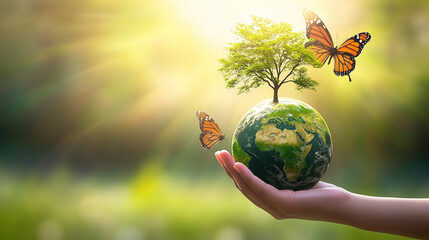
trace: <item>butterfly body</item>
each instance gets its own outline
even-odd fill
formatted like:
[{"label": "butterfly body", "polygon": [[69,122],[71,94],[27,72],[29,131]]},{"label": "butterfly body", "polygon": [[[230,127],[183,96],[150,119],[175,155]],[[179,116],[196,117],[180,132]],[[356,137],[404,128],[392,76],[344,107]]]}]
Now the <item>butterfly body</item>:
[{"label": "butterfly body", "polygon": [[206,113],[197,110],[196,115],[199,121],[200,131],[201,129],[200,137],[199,137],[202,147],[206,149],[209,149],[222,140],[225,139],[225,135],[223,135],[219,127],[211,117]]},{"label": "butterfly body", "polygon": [[330,65],[331,60],[334,55],[338,54],[337,47],[336,47],[331,50],[330,51],[330,56],[328,61],[328,65]]},{"label": "butterfly body", "polygon": [[371,35],[367,32],[362,32],[351,37],[345,41],[339,47],[334,47],[330,33],[321,19],[314,13],[308,10],[304,10],[304,16],[306,23],[306,34],[307,38],[316,40],[305,43],[305,47],[308,47],[313,53],[316,59],[323,65],[328,59],[328,65],[330,64],[332,57],[334,60],[334,73],[338,76],[348,76],[351,82],[350,74],[355,68],[356,60],[355,62],[355,57],[359,56],[363,48],[371,39]]}]

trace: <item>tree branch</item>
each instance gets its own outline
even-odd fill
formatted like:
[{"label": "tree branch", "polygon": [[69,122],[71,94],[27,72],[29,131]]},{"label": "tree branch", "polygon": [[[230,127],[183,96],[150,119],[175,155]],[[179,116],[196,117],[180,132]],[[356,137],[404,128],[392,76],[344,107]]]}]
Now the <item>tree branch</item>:
[{"label": "tree branch", "polygon": [[303,59],[299,59],[298,61],[293,67],[287,76],[285,76],[285,78],[280,82],[279,86],[283,85],[282,84],[287,82],[286,80],[294,71],[301,63],[301,60]]},{"label": "tree branch", "polygon": [[285,81],[282,81],[281,85],[282,84],[290,82],[294,82],[294,80],[289,80]]},{"label": "tree branch", "polygon": [[281,70],[282,73],[287,67],[288,63],[290,63],[290,61],[285,61],[282,69]]},{"label": "tree branch", "polygon": [[269,76],[268,79],[270,79],[273,83],[275,80],[275,78],[271,69],[266,70],[268,69],[264,69],[265,72],[271,76],[271,79]]},{"label": "tree branch", "polygon": [[280,71],[279,78],[282,71],[283,73],[284,67],[282,67],[282,66],[284,62],[284,60],[280,55],[279,58],[279,73]]},{"label": "tree branch", "polygon": [[258,78],[264,82],[266,82],[273,90],[274,88],[270,83],[269,81],[264,78],[260,76],[259,76],[257,72],[254,72],[254,73],[256,76]]},{"label": "tree branch", "polygon": [[270,86],[268,87],[272,87],[270,88],[274,89],[274,85],[273,87],[268,80],[262,79],[261,80],[265,82]]},{"label": "tree branch", "polygon": [[276,61],[274,57],[274,56],[271,55],[270,57],[271,57],[274,63],[275,68],[277,75],[276,79],[279,79],[280,75],[280,66],[278,66]]},{"label": "tree branch", "polygon": [[[271,68],[267,68],[268,71],[271,77],[270,79],[274,84],[275,79],[276,79],[273,72]],[[270,62],[268,61],[268,57],[271,57],[272,59],[272,56],[266,56],[265,58],[268,66],[269,64],[270,66]],[[274,64],[276,65],[276,63],[274,60]],[[277,69],[276,70],[277,72]],[[278,77],[277,78],[278,80]]]}]

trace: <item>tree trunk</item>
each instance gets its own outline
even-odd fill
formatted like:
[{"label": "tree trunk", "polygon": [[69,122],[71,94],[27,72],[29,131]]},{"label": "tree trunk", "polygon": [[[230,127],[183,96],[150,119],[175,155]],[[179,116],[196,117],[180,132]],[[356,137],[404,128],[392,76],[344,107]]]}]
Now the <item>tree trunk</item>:
[{"label": "tree trunk", "polygon": [[275,87],[274,90],[273,104],[274,103],[278,104],[276,103],[280,102],[278,100],[278,91],[279,87]]}]

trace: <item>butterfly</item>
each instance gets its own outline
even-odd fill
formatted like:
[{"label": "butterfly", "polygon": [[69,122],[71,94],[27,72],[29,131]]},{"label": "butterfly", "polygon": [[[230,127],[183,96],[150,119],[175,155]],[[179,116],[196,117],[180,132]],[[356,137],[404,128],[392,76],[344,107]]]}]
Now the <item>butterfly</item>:
[{"label": "butterfly", "polygon": [[329,56],[328,66],[332,58],[334,58],[334,73],[338,76],[343,76],[348,75],[350,83],[351,81],[350,73],[355,69],[355,63],[356,65],[355,57],[359,56],[363,48],[371,39],[371,35],[367,32],[362,32],[353,36],[348,39],[338,47],[334,47],[332,39],[330,34],[324,23],[322,21],[316,14],[309,10],[305,9],[303,14],[306,22],[306,35],[308,39],[315,39],[315,42],[306,42],[305,47],[309,47],[309,46],[315,57],[323,66]]},{"label": "butterfly", "polygon": [[197,110],[196,115],[199,121],[199,125],[201,130],[200,139],[201,144],[203,148],[208,149],[209,149],[222,140],[225,139],[225,135],[223,135],[219,127],[211,117],[207,114],[203,112]]}]

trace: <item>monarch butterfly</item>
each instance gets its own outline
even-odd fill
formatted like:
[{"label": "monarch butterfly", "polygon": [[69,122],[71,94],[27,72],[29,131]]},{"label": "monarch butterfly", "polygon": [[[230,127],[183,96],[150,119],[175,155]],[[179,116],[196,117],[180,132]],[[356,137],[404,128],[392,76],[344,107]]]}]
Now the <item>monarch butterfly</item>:
[{"label": "monarch butterfly", "polygon": [[309,10],[305,9],[303,14],[306,22],[306,36],[316,40],[313,42],[306,42],[305,47],[311,46],[310,49],[318,61],[323,65],[329,57],[328,66],[332,58],[334,58],[334,73],[338,76],[343,76],[347,75],[349,78],[350,83],[351,81],[350,74],[355,68],[355,57],[359,56],[363,48],[371,39],[371,35],[367,32],[362,32],[353,36],[348,39],[338,47],[334,47],[332,39],[330,34],[324,23],[322,21],[316,14]]},{"label": "monarch butterfly", "polygon": [[201,129],[200,140],[201,144],[203,148],[208,149],[209,149],[222,140],[225,139],[225,135],[223,135],[219,127],[211,117],[207,114],[203,112],[197,110],[196,115],[199,121],[200,131]]}]

